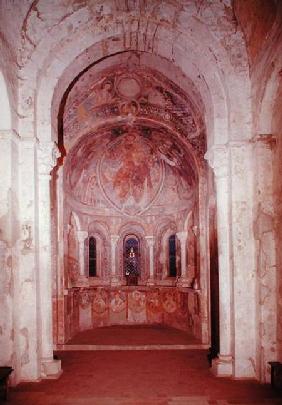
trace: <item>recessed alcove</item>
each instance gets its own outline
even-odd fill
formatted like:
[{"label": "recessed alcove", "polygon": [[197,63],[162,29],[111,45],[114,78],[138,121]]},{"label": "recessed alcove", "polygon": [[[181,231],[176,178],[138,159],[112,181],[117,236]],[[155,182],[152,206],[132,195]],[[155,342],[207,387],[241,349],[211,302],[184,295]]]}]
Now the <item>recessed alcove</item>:
[{"label": "recessed alcove", "polygon": [[205,247],[200,241],[199,225],[206,215],[207,196],[203,192],[206,177],[206,167],[204,155],[206,149],[205,128],[200,108],[201,99],[192,84],[184,89],[179,86],[180,73],[176,71],[175,82],[157,69],[157,65],[148,64],[148,56],[133,51],[108,58],[90,67],[74,81],[62,104],[61,145],[65,151],[65,157],[54,178],[54,186],[58,209],[59,226],[63,231],[63,241],[60,250],[64,251],[64,266],[58,272],[63,272],[64,286],[64,298],[56,303],[54,316],[63,327],[54,328],[58,343],[64,343],[79,331],[104,325],[154,324],[172,326],[192,333],[199,339],[208,342],[207,329],[207,318],[202,315],[208,311],[207,292],[207,273],[200,263]]}]

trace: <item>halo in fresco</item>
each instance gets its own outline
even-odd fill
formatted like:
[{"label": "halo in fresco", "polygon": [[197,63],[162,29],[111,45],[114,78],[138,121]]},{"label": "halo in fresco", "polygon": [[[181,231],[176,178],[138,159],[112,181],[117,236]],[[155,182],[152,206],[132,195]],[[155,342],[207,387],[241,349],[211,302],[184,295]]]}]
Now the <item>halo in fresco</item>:
[{"label": "halo in fresco", "polygon": [[101,189],[102,189],[107,200],[117,209],[123,213],[129,215],[136,215],[141,213],[150,207],[161,191],[164,179],[164,166],[162,161],[157,155],[154,147],[149,140],[145,139],[136,132],[133,129],[109,144],[103,154],[98,165],[98,177]]}]

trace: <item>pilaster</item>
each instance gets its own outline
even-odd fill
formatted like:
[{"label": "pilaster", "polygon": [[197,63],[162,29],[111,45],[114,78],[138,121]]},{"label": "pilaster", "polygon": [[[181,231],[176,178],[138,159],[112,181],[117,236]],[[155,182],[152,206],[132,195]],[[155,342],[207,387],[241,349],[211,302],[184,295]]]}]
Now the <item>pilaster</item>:
[{"label": "pilaster", "polygon": [[147,285],[153,285],[155,284],[154,275],[154,236],[147,236],[145,237],[149,250],[149,278],[147,281]]},{"label": "pilaster", "polygon": [[81,278],[86,276],[85,267],[85,257],[84,253],[85,249],[85,240],[88,236],[88,232],[79,230],[78,232],[77,230],[77,235],[79,246],[79,270]]},{"label": "pilaster", "polygon": [[277,360],[277,290],[277,261],[275,243],[275,219],[273,192],[273,154],[277,140],[270,134],[258,135],[253,138],[253,146],[255,162],[255,187],[256,215],[254,225],[254,232],[256,243],[257,269],[257,292],[258,296],[257,313],[257,378],[264,383],[270,383],[271,378],[270,369],[268,362]]},{"label": "pilaster", "polygon": [[206,153],[205,157],[212,168],[214,172],[216,189],[217,213],[218,249],[219,256],[218,258],[219,264],[219,284],[220,342],[220,352],[217,358],[213,360],[212,370],[216,376],[231,376],[233,372],[232,343],[232,317],[231,313],[232,307],[232,274],[231,251],[231,231],[230,226],[231,222],[230,211],[230,188],[229,149],[224,145],[220,145],[213,148]]},{"label": "pilaster", "polygon": [[178,281],[177,285],[183,287],[191,287],[192,281],[192,280],[189,274],[187,262],[187,244],[188,232],[186,231],[182,231],[175,234],[180,242],[181,258],[181,276],[179,280]]},{"label": "pilaster", "polygon": [[36,150],[37,176],[37,206],[38,246],[38,257],[39,289],[40,311],[41,341],[41,377],[46,378],[57,378],[61,373],[61,361],[53,359],[53,333],[52,310],[52,274],[51,241],[51,222],[50,191],[50,172],[56,164],[59,153],[56,145],[53,142],[37,143]]},{"label": "pilaster", "polygon": [[18,352],[17,336],[16,335],[17,329],[16,324],[18,319],[17,314],[14,308],[14,303],[17,297],[18,285],[17,279],[18,273],[18,262],[17,241],[19,238],[18,195],[18,159],[19,137],[14,131],[8,130],[0,130],[0,173],[2,174],[0,185],[0,290],[0,295],[1,299],[0,310],[0,366],[11,365],[15,370],[12,377],[13,381],[17,381],[20,367],[19,361],[20,355]]},{"label": "pilaster", "polygon": [[20,235],[18,244],[19,262],[19,269],[16,282],[17,295],[14,303],[15,311],[18,311],[16,318],[18,353],[20,360],[19,380],[37,380],[40,376],[40,339],[37,338],[40,334],[40,316],[38,306],[37,284],[38,282],[38,268],[36,258],[36,251],[38,248],[36,237],[37,230],[36,221],[36,199],[35,156],[36,140],[32,138],[20,139],[19,148],[19,197],[18,201],[19,207],[18,211],[19,215],[20,231]]},{"label": "pilaster", "polygon": [[117,273],[116,262],[117,264],[116,255],[116,251],[117,243],[119,239],[119,236],[117,235],[111,235],[111,285],[113,286],[117,286],[121,284],[121,282],[120,278]]},{"label": "pilaster", "polygon": [[57,269],[56,280],[56,291],[53,291],[53,300],[57,319],[52,321],[57,323],[55,339],[55,343],[61,344],[65,343],[65,338],[66,320],[64,315],[66,310],[65,289],[66,282],[65,278],[64,265],[64,202],[62,190],[63,190],[63,167],[61,166],[57,168],[55,181],[56,187],[56,204],[57,224],[57,228],[53,229],[54,235],[54,239],[57,244],[57,258],[56,265]]},{"label": "pilaster", "polygon": [[[241,378],[251,378],[255,377],[256,369],[256,350],[255,345],[257,329],[256,310],[256,282],[255,259],[254,220],[254,160],[252,144],[248,141],[236,141],[229,144],[230,152],[231,186],[231,213],[232,235],[233,281],[233,297],[234,319],[234,351],[235,355],[234,364],[234,377]],[[248,308],[248,316],[246,316],[246,308]]]}]

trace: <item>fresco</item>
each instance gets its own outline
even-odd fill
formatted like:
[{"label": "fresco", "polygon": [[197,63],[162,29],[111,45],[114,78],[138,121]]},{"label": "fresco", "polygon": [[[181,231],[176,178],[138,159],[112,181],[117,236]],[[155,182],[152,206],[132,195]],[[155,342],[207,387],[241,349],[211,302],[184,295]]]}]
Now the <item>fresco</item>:
[{"label": "fresco", "polygon": [[[71,330],[79,330],[80,325],[79,321],[82,317],[89,316],[87,323],[93,327],[121,324],[153,324],[166,325],[189,331],[194,333],[196,337],[200,337],[200,332],[201,318],[199,312],[199,296],[190,290],[181,291],[172,287],[154,287],[153,289],[141,288],[133,289],[130,287],[121,287],[112,289],[108,287],[101,287],[97,288],[90,288],[82,290],[71,290],[70,294],[66,298],[69,306],[68,313],[67,337],[71,336]],[[84,304],[85,298],[79,296],[88,294],[87,301],[87,305],[91,306],[92,310],[86,313]]]},{"label": "fresco", "polygon": [[148,323],[162,323],[162,312],[161,297],[160,292],[158,288],[154,288],[156,289],[152,289],[147,292],[147,313]]},{"label": "fresco", "polygon": [[146,306],[146,294],[147,293],[136,290],[128,292],[128,321],[131,323],[146,323],[147,321]]},{"label": "fresco", "polygon": [[181,89],[158,72],[147,67],[136,66],[134,71],[129,71],[127,63],[121,63],[110,69],[106,68],[98,73],[94,67],[84,74],[82,78],[78,80],[69,94],[63,116],[65,148],[69,149],[89,128],[96,128],[107,121],[116,122],[121,121],[133,123],[140,119],[153,120],[164,124],[182,136],[184,140],[189,142],[197,154],[203,155],[206,149],[204,131],[204,125],[198,110],[198,106],[192,104],[191,101]]},{"label": "fresco", "polygon": [[155,199],[161,188],[164,176],[162,163],[157,157],[152,145],[137,133],[130,131],[109,146],[103,155],[99,167],[99,177],[102,188],[106,196],[119,210],[132,215],[136,214],[147,208],[150,203]]},{"label": "fresco", "polygon": [[112,323],[117,324],[121,324],[125,322],[126,321],[127,313],[127,305],[126,294],[125,292],[118,289],[117,289],[110,292],[110,318]]},{"label": "fresco", "polygon": [[182,145],[165,129],[156,128],[152,125],[136,125],[132,126],[122,125],[111,128],[103,128],[94,133],[87,134],[72,150],[67,159],[65,180],[69,195],[76,201],[86,206],[100,209],[102,216],[105,209],[111,208],[115,211],[128,216],[141,215],[145,213],[150,213],[150,208],[159,207],[164,205],[182,209],[187,206],[187,202],[192,199],[196,181],[196,177],[193,169],[187,158],[187,153]]}]

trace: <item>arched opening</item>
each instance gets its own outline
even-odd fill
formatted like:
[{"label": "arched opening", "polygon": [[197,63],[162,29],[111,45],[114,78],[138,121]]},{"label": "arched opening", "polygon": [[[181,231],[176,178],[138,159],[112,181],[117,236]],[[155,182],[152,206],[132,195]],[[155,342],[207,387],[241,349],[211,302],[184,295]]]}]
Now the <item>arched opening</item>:
[{"label": "arched opening", "polygon": [[176,258],[176,235],[171,235],[168,240],[168,245],[169,263],[169,277],[176,277],[177,273]]},{"label": "arched opening", "polygon": [[127,235],[124,241],[123,256],[124,254],[124,274],[126,278],[126,285],[138,285],[138,279],[141,273],[140,262],[140,246],[138,238],[134,235]]},{"label": "arched opening", "polygon": [[88,241],[88,273],[89,277],[96,277],[97,275],[97,247],[96,240],[95,238],[91,236]]},{"label": "arched opening", "polygon": [[[147,66],[147,57],[135,52],[127,52],[107,59],[90,68],[74,82],[66,97],[62,115],[63,143],[66,155],[60,171],[63,201],[62,226],[70,231],[68,220],[71,211],[79,218],[80,228],[77,235],[78,247],[74,253],[65,245],[65,257],[76,256],[77,272],[72,272],[67,266],[64,272],[69,290],[69,299],[73,301],[77,295],[88,293],[91,298],[88,324],[93,327],[113,324],[116,318],[116,302],[124,302],[118,323],[126,324],[139,323],[150,324],[152,317],[162,323],[189,331],[201,341],[207,342],[207,318],[199,316],[199,302],[203,300],[204,313],[207,309],[205,282],[202,282],[202,296],[193,290],[193,285],[197,285],[208,276],[206,267],[200,268],[198,256],[203,254],[204,245],[191,233],[191,227],[199,228],[199,224],[205,217],[205,196],[202,190],[205,170],[204,156],[206,145],[203,118],[198,108],[200,102],[190,98],[188,94],[152,66]],[[107,303],[103,297],[103,312],[96,319],[96,292],[91,290],[95,286],[112,291],[116,299]],[[163,304],[157,309],[158,316],[150,312],[151,289],[156,290]],[[82,253],[87,234],[88,269],[82,269],[84,261]],[[181,310],[181,302],[190,302],[189,324],[186,319],[186,311]],[[135,313],[125,312],[137,299]],[[131,290],[123,290],[127,286],[136,287],[136,293],[132,297]],[[77,314],[73,312],[69,316],[71,322],[77,322]],[[64,331],[61,340],[71,335],[71,331]],[[140,292],[137,287],[142,287],[142,300],[138,299]],[[142,303],[144,312],[136,308]],[[187,222],[187,216],[192,219]]]}]

